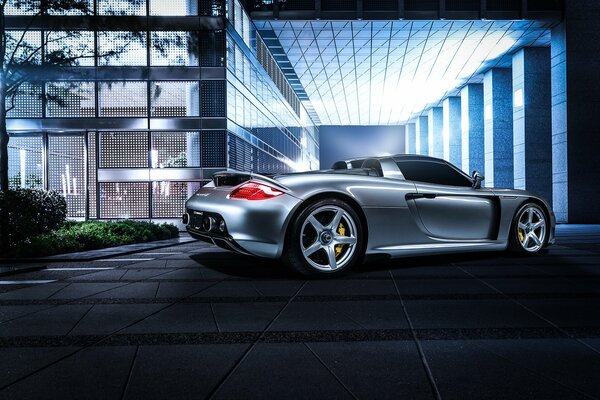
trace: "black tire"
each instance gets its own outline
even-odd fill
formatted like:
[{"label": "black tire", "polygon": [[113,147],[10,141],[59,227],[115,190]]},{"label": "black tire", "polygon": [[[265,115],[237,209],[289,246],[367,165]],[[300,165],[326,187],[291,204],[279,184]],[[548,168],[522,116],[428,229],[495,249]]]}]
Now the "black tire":
[{"label": "black tire", "polygon": [[[543,207],[536,203],[532,202],[527,202],[521,206],[515,214],[513,218],[509,234],[509,238],[508,251],[516,255],[525,255],[529,256],[537,254],[543,251],[547,244],[549,236],[549,223],[548,214]],[[519,226],[520,221],[528,216],[529,210],[532,210],[534,216],[530,226],[525,225],[525,229],[523,229],[523,223]],[[529,242],[525,243],[526,236],[532,232],[541,244],[534,242],[528,247]],[[532,229],[541,219],[539,218],[543,218],[544,225],[542,230],[538,228]]]},{"label": "black tire", "polygon": [[[317,201],[307,204],[290,224],[288,228],[282,257],[282,261],[293,271],[304,276],[319,277],[334,277],[345,273],[361,262],[363,258],[366,244],[365,230],[362,225],[360,217],[352,207],[340,199],[331,198]],[[334,230],[331,244],[324,245],[319,239],[327,231],[331,233],[331,229],[325,229],[319,233],[308,220],[316,211],[316,216],[328,217],[328,211],[336,215],[334,209],[343,210],[339,228]],[[305,257],[302,247],[305,240],[312,243],[312,238],[307,238],[307,230],[314,230],[315,240],[311,245],[332,246],[335,250],[336,268],[330,270],[318,265],[321,258],[327,264],[330,254],[323,248],[315,251],[311,256]],[[339,245],[335,240],[341,238],[342,225],[348,225],[348,230],[354,230],[355,245]],[[341,246],[339,261],[344,263],[337,268],[338,254],[337,246]],[[322,222],[327,226],[327,219]],[[343,251],[349,252],[344,255]],[[332,218],[331,225],[334,222]]]}]

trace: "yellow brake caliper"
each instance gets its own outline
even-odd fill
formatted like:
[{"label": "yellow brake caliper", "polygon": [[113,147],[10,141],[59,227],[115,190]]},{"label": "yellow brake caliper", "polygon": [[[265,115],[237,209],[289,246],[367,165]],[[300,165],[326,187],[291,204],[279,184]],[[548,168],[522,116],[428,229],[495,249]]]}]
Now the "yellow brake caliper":
[{"label": "yellow brake caliper", "polygon": [[[342,235],[340,236],[345,236],[345,232],[346,230],[343,224],[340,222],[337,230],[338,234]],[[336,259],[341,253],[343,248],[343,244],[339,244],[335,246],[335,253]]]},{"label": "yellow brake caliper", "polygon": [[520,228],[518,228],[518,231],[519,239],[522,243],[523,242],[525,237],[524,234],[523,230]]}]

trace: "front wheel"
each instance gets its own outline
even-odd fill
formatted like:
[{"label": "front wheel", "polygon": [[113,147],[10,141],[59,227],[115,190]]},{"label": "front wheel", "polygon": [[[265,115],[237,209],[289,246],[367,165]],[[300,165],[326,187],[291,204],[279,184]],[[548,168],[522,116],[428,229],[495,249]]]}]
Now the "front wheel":
[{"label": "front wheel", "polygon": [[291,226],[287,238],[283,256],[283,261],[293,270],[304,275],[323,276],[338,275],[350,269],[360,261],[363,255],[365,239],[360,219],[354,209],[344,202],[337,199],[326,199],[310,204],[301,212],[296,220],[291,222]]},{"label": "front wheel", "polygon": [[513,252],[519,254],[537,254],[543,249],[547,241],[549,228],[545,212],[540,206],[534,203],[525,203],[519,210],[514,217],[511,229],[511,235],[509,245],[509,249]]}]

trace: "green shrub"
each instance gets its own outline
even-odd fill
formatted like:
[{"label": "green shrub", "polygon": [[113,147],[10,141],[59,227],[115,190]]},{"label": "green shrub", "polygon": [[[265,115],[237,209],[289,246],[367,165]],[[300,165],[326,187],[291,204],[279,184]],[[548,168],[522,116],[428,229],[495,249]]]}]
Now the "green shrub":
[{"label": "green shrub", "polygon": [[179,235],[178,228],[171,224],[159,224],[129,220],[104,222],[100,221],[94,221],[78,222],[68,221],[60,228],[54,231],[32,237],[20,243],[14,250],[13,254],[18,257],[33,257],[97,249],[122,245],[174,238]]},{"label": "green shrub", "polygon": [[67,205],[63,196],[56,192],[36,189],[28,189],[19,188],[0,193],[0,248],[3,253],[7,253],[9,249],[28,238],[41,234],[47,233],[62,226],[65,221],[67,213]]}]

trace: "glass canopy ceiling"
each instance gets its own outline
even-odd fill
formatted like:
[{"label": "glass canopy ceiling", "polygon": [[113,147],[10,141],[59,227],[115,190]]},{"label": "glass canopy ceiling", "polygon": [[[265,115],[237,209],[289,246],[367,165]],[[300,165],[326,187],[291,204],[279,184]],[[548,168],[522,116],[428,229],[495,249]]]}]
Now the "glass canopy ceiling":
[{"label": "glass canopy ceiling", "polygon": [[307,103],[307,109],[313,109],[322,125],[375,125],[402,124],[448,96],[456,94],[464,83],[482,81],[481,72],[492,66],[511,66],[510,54],[523,46],[550,46],[550,23],[526,20],[510,21],[489,21],[485,20],[457,21],[442,20],[430,21],[276,21],[255,21],[258,30],[301,99]]}]

